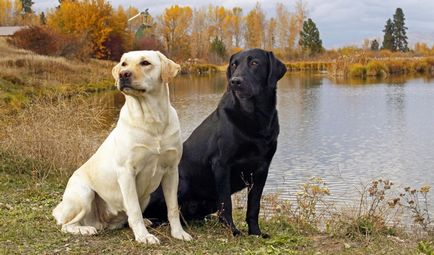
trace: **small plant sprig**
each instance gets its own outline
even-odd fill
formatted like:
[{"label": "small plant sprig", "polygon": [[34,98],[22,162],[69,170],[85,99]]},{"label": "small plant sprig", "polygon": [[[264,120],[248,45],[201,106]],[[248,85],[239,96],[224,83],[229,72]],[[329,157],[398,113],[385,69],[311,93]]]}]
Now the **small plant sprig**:
[{"label": "small plant sprig", "polygon": [[430,216],[428,200],[428,194],[431,188],[429,185],[425,185],[418,189],[408,187],[404,188],[404,192],[399,194],[399,197],[396,198],[389,202],[389,206],[393,207],[399,205],[410,211],[414,223],[418,224],[425,231],[430,232],[434,231],[432,224],[434,223]]},{"label": "small plant sprig", "polygon": [[313,224],[319,220],[317,216],[317,207],[318,203],[324,203],[324,197],[331,194],[325,182],[322,178],[318,177],[312,177],[305,183],[300,185],[300,189],[296,195],[296,203],[297,207],[295,211],[298,218],[303,221]]},{"label": "small plant sprig", "polygon": [[[380,212],[382,203],[385,201],[386,193],[389,189],[390,190],[394,183],[389,180],[385,180],[380,179],[371,181],[371,184],[372,185],[368,186],[367,193],[369,197],[368,201],[367,202],[367,217],[371,217],[375,216]],[[361,207],[359,207],[359,211]]]}]

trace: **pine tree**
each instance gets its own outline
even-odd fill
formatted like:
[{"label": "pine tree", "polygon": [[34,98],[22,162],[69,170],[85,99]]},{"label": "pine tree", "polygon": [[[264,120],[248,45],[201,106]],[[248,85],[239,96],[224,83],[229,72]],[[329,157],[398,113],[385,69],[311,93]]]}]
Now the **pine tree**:
[{"label": "pine tree", "polygon": [[409,51],[407,39],[409,38],[406,35],[406,30],[408,29],[405,25],[405,19],[404,14],[401,8],[397,8],[395,13],[393,17],[394,28],[393,31],[393,36],[395,44],[395,50],[405,52]]},{"label": "pine tree", "polygon": [[385,28],[383,31],[384,32],[384,36],[382,45],[382,49],[386,49],[388,50],[395,51],[396,49],[393,32],[394,32],[394,25],[391,19],[388,19],[386,23]]},{"label": "pine tree", "polygon": [[30,0],[20,0],[23,8],[24,13],[28,13],[29,14],[33,13],[32,6],[35,3]]},{"label": "pine tree", "polygon": [[40,24],[42,25],[46,25],[47,20],[46,19],[45,13],[43,12],[42,11],[39,17],[40,19]]},{"label": "pine tree", "polygon": [[304,51],[308,51],[310,55],[314,55],[321,52],[323,48],[322,47],[322,41],[320,38],[320,34],[318,29],[317,28],[315,23],[309,18],[308,20],[303,22],[303,28],[301,32],[300,33],[300,37],[299,44],[302,48]]},{"label": "pine tree", "polygon": [[215,37],[213,41],[211,43],[210,51],[215,54],[220,58],[223,59],[226,55],[226,49],[224,44],[221,38]]},{"label": "pine tree", "polygon": [[375,39],[371,42],[371,46],[370,47],[372,51],[378,51],[379,49],[379,44],[377,40]]}]

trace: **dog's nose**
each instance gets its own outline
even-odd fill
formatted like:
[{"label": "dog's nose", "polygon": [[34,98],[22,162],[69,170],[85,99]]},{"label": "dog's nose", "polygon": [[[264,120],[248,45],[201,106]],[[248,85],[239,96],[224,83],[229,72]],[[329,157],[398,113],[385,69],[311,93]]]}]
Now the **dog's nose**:
[{"label": "dog's nose", "polygon": [[123,72],[122,70],[119,74],[119,78],[122,79],[128,79],[132,76],[132,72],[125,70]]},{"label": "dog's nose", "polygon": [[230,84],[233,86],[237,86],[239,87],[241,86],[243,82],[243,78],[239,77],[232,77],[230,80]]}]

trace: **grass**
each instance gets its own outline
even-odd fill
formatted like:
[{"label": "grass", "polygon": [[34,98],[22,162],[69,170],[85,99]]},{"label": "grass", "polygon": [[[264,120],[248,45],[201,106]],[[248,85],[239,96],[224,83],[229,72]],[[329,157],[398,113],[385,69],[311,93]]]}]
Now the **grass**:
[{"label": "grass", "polygon": [[92,155],[108,134],[112,124],[108,122],[107,118],[113,110],[109,107],[104,107],[84,96],[77,96],[70,98],[60,95],[51,97],[35,99],[16,114],[11,116],[6,115],[0,122],[0,146],[3,150],[28,157],[36,162],[41,162],[45,164],[34,164],[32,170],[34,175],[43,178],[51,174],[62,177],[67,176]]},{"label": "grass", "polygon": [[91,60],[87,62],[74,61],[59,57],[51,57],[39,55],[29,51],[15,48],[9,45],[4,38],[0,38],[0,109],[19,110],[22,106],[40,95],[45,95],[51,93],[60,93],[67,95],[104,90],[113,88],[113,80],[111,76],[111,69],[113,66],[113,62],[97,60]]},{"label": "grass", "polygon": [[244,210],[239,208],[235,209],[235,221],[243,232],[243,236],[235,237],[213,217],[204,222],[196,222],[186,226],[186,230],[195,238],[193,242],[184,242],[176,240],[170,237],[170,231],[168,226],[163,226],[149,230],[161,240],[161,246],[148,246],[135,242],[132,232],[129,228],[113,231],[103,231],[96,236],[88,237],[77,236],[61,233],[59,229],[51,215],[51,210],[59,201],[66,182],[66,178],[49,177],[43,180],[33,178],[28,172],[23,170],[18,174],[15,170],[33,165],[31,160],[2,153],[0,157],[0,226],[2,230],[0,236],[0,254],[51,254],[55,253],[106,254],[141,254],[145,253],[158,254],[332,254],[414,254],[423,250],[430,251],[432,239],[427,239],[420,243],[416,240],[406,237],[389,237],[385,235],[377,235],[370,240],[345,237],[336,237],[295,222],[286,214],[277,214],[267,219],[261,218],[261,225],[263,230],[271,235],[271,239],[264,239],[245,235],[247,227],[243,220]]},{"label": "grass", "polygon": [[[4,116],[0,121],[0,230],[0,253],[36,254],[69,253],[111,253],[196,254],[315,254],[319,252],[324,254],[411,254],[423,250],[429,252],[432,246],[432,239],[425,235],[414,237],[396,227],[388,224],[386,206],[388,190],[381,181],[365,187],[361,193],[361,202],[356,211],[329,206],[330,212],[317,210],[330,191],[321,178],[314,178],[301,185],[294,204],[279,199],[278,194],[264,195],[261,219],[262,230],[272,235],[272,239],[263,239],[247,236],[235,237],[214,218],[204,222],[193,223],[186,228],[196,239],[192,243],[186,243],[175,240],[169,236],[169,227],[165,226],[150,230],[162,240],[162,246],[148,246],[136,243],[130,229],[126,228],[118,231],[104,231],[95,237],[84,237],[62,234],[51,215],[51,210],[59,202],[67,180],[71,173],[92,155],[111,128],[111,123],[105,116],[110,109],[103,108],[86,97],[67,97],[60,95],[31,100],[18,114]],[[243,219],[245,214],[245,194],[240,194],[233,198],[244,198],[234,203],[236,223],[245,234],[247,227]],[[415,208],[410,205],[404,194],[401,202],[410,209],[420,212],[420,217],[425,217],[423,207]],[[428,191],[420,189],[422,195],[426,195]]]},{"label": "grass", "polygon": [[[136,243],[131,230],[127,228],[115,231],[104,231],[93,237],[74,236],[61,233],[50,212],[60,199],[67,180],[72,171],[88,159],[106,136],[113,124],[106,117],[112,109],[100,107],[87,98],[86,92],[109,88],[112,82],[100,77],[110,77],[111,62],[93,61],[89,63],[71,62],[61,58],[44,57],[8,46],[0,38],[0,106],[4,105],[17,110],[2,115],[0,122],[0,227],[0,254],[106,253],[119,254],[141,254],[145,253],[160,254],[373,254],[432,254],[434,238],[426,235],[416,236],[388,224],[385,195],[383,183],[378,184],[372,193],[369,185],[361,194],[361,203],[356,211],[333,208],[333,213],[320,212],[317,208],[329,191],[321,179],[312,179],[301,185],[295,204],[280,200],[276,194],[264,196],[261,224],[263,230],[272,236],[268,240],[249,236],[235,237],[213,217],[204,222],[191,223],[186,229],[196,239],[189,243],[178,241],[170,237],[169,226],[164,226],[151,230],[163,243],[159,246],[148,246]],[[415,195],[426,196],[428,192],[410,189],[410,194],[403,193],[402,199],[403,207],[416,212],[418,221],[430,227],[429,220],[424,213],[424,207],[414,207],[407,198],[414,200]],[[248,227],[243,219],[245,214],[245,198],[234,205],[235,222],[245,234]],[[390,64],[366,62],[360,68],[366,67],[364,74],[379,73],[385,70],[397,70],[401,62],[394,67]],[[289,66],[295,70],[318,71],[329,69],[330,63],[310,62]],[[411,63],[405,65],[406,70],[429,70],[434,62],[427,60],[421,64]],[[225,71],[225,66],[210,67],[204,64],[202,74],[212,70]],[[234,199],[242,197],[239,193]],[[58,67],[55,72],[53,66]]]}]

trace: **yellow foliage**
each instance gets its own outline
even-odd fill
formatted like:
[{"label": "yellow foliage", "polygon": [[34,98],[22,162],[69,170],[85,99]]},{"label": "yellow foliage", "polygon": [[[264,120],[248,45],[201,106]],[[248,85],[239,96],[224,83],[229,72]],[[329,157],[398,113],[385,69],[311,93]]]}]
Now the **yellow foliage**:
[{"label": "yellow foliage", "polygon": [[259,1],[254,8],[247,14],[246,21],[246,29],[247,29],[245,37],[246,42],[246,46],[249,48],[258,48],[263,47],[264,43],[264,38],[265,16],[259,3]]},{"label": "yellow foliage", "polygon": [[190,52],[189,47],[189,38],[190,40],[189,30],[191,25],[192,15],[192,9],[189,7],[181,7],[176,5],[165,9],[164,13],[159,17],[160,29],[161,35],[163,36],[166,49],[169,56],[176,59],[184,59],[188,58]]},{"label": "yellow foliage", "polygon": [[81,1],[63,0],[59,8],[48,15],[48,25],[52,28],[66,34],[76,35],[86,41],[91,42],[95,57],[100,58],[106,55],[107,51],[104,42],[106,42],[110,34],[114,29],[112,25],[114,24],[112,16],[113,12],[112,8],[108,1],[104,0],[85,0]]}]

